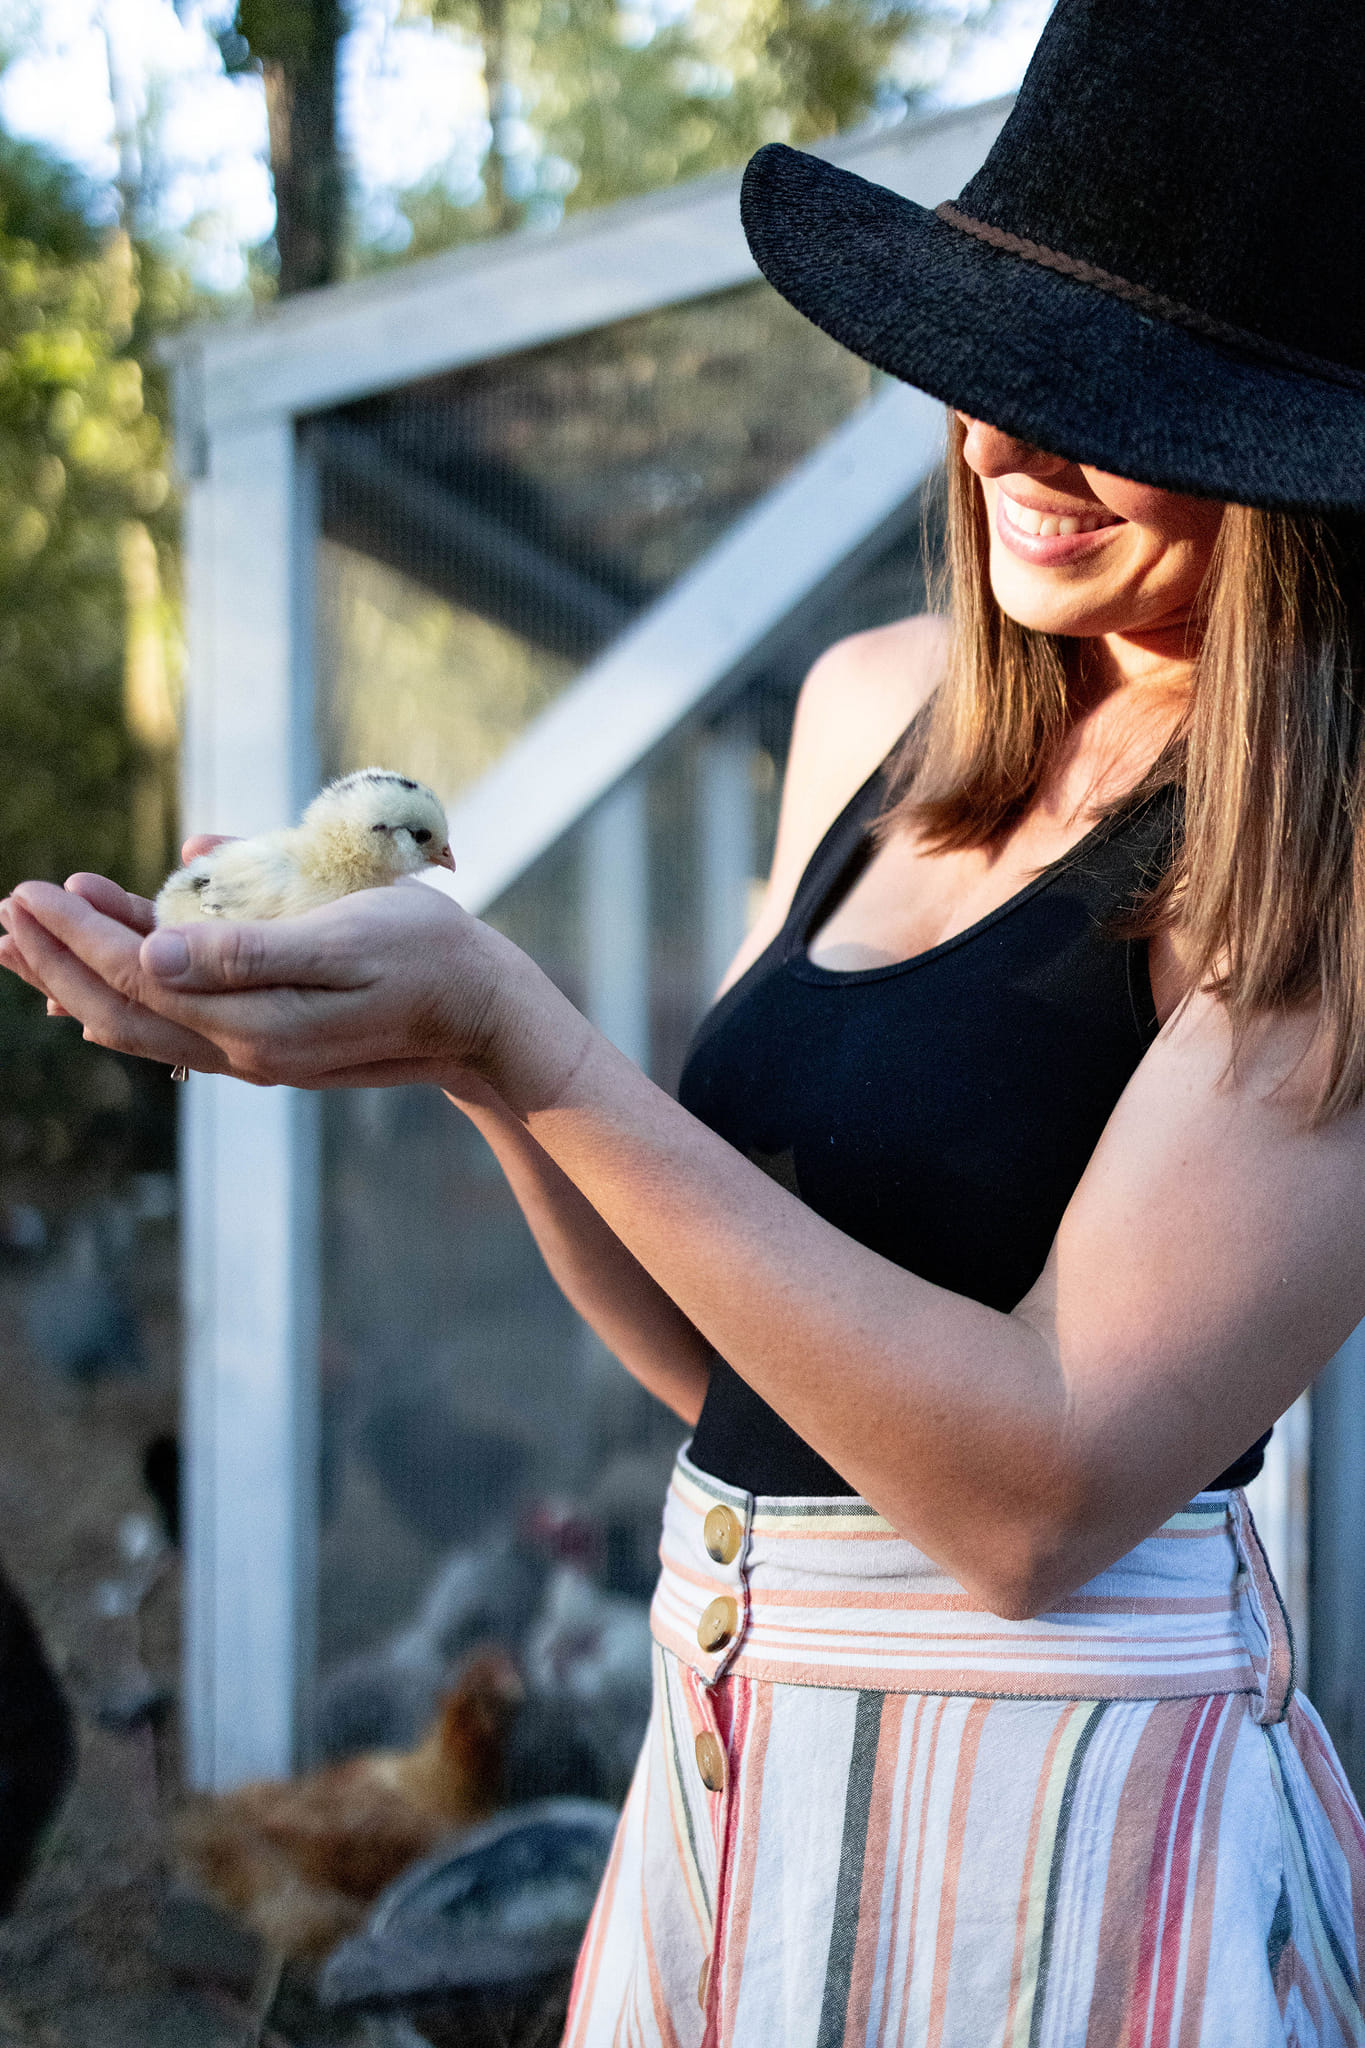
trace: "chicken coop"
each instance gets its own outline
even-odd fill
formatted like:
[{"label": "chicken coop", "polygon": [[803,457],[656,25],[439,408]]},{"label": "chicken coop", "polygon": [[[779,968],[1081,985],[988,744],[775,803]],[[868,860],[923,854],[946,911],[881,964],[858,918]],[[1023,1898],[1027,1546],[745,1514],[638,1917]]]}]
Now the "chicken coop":
[{"label": "chicken coop", "polygon": [[[247,324],[199,330],[177,356],[179,455],[186,482],[190,645],[183,816],[194,828],[249,833],[291,817],[324,777],[380,762],[432,783],[450,807],[458,899],[523,944],[614,1042],[666,1087],[746,922],[769,855],[794,696],[812,657],[841,634],[923,605],[927,487],[941,455],[942,408],[876,375],[807,325],[758,279],[738,226],[738,177],[724,176],[294,301]],[[619,1786],[648,1682],[646,1615],[662,1490],[683,1427],[630,1381],[558,1296],[482,1142],[436,1091],[403,1088],[316,1095],[193,1077],[183,1119],[187,1494],[187,1733],[192,1779],[213,1787],[416,1734],[460,1654],[490,1638],[516,1646],[546,1701],[513,1776],[530,1789],[579,1789],[588,1756],[608,1796]],[[1000,101],[840,142],[837,160],[929,204],[961,189],[1008,110]],[[1307,1410],[1278,1430],[1259,1505],[1292,1605],[1308,1621]],[[1322,1536],[1313,1593],[1340,1641],[1350,1636],[1351,1589]],[[1341,1421],[1315,1498],[1350,1528],[1348,1429]],[[1343,1418],[1353,1413],[1346,1359],[1332,1382]]]}]

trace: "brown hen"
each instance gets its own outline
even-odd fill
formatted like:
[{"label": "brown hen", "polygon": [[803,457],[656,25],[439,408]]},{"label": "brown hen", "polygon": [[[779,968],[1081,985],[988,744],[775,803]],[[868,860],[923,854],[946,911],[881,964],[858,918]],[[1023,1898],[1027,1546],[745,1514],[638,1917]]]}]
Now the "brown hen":
[{"label": "brown hen", "polygon": [[490,1650],[470,1659],[422,1740],[409,1752],[379,1751],[332,1764],[297,1781],[253,1783],[186,1808],[178,1828],[178,1847],[188,1872],[223,1904],[258,1932],[275,1953],[297,1959],[317,1960],[360,1924],[369,1905],[403,1869],[447,1838],[489,1817],[500,1803],[506,1736],[524,1691],[514,1665],[504,1654]]}]

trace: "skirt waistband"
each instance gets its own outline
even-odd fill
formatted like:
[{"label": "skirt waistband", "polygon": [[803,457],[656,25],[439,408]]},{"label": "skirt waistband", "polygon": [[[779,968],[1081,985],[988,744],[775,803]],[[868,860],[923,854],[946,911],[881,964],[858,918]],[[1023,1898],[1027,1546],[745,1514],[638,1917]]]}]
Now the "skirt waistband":
[{"label": "skirt waistband", "polygon": [[665,1508],[660,1554],[663,1569],[650,1616],[655,1639],[711,1684],[730,1673],[789,1684],[889,1692],[1048,1699],[1164,1699],[1223,1693],[1246,1693],[1261,1724],[1283,1719],[1295,1679],[1289,1623],[1242,1491],[1204,1493],[1052,1613],[1016,1622],[989,1613],[858,1497],[806,1498],[755,1496],[724,1484],[692,1465],[683,1447]]}]

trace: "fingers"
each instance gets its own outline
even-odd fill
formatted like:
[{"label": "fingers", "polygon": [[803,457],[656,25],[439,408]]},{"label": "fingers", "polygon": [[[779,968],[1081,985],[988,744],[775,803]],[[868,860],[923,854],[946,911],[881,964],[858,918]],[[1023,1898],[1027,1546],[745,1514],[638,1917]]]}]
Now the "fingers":
[{"label": "fingers", "polygon": [[102,875],[79,872],[69,877],[64,885],[66,892],[80,897],[103,915],[126,925],[141,934],[149,933],[155,926],[154,906],[148,899],[132,894]]},{"label": "fingers", "polygon": [[[313,1086],[384,1085],[431,1078],[424,1056],[374,1057],[366,1040],[330,1014],[336,1004],[354,1001],[354,989],[274,985],[279,977],[320,971],[364,989],[363,975],[336,962],[347,957],[347,938],[309,933],[300,919],[287,926],[193,926],[140,936],[122,917],[136,914],[142,899],[128,898],[104,877],[79,877],[80,887],[62,892],[46,884],[24,884],[2,908],[9,931],[0,941],[0,966],[8,967],[47,998],[49,1015],[76,1017],[88,1040],[122,1052],[265,1083],[284,1081]],[[184,970],[168,982],[147,973],[141,962],[145,952]],[[327,1071],[324,1043],[330,1036],[333,1072]],[[191,985],[196,981],[217,983],[217,994]],[[107,903],[117,916],[96,906]]]},{"label": "fingers", "polygon": [[[0,968],[4,968],[45,997],[46,1016],[53,1019],[65,1018],[70,1015],[47,991],[29,967],[16,941],[6,934],[0,937]],[[0,904],[0,924],[11,917],[11,907],[7,901]]]},{"label": "fingers", "polygon": [[[208,1071],[224,1071],[228,1064],[220,1050],[207,1039],[131,1001],[65,946],[16,898],[9,904],[10,937],[7,943],[21,953],[26,969],[25,978],[48,995],[60,1013],[78,1018],[87,1040],[112,1049],[156,1060],[169,1065],[186,1064]],[[124,933],[125,941],[136,956],[136,938],[122,927],[111,927]]]},{"label": "fingers", "polygon": [[[135,997],[140,976],[138,951],[141,935],[121,921],[98,910],[83,897],[41,882],[24,882],[14,891],[10,902],[26,919],[21,945],[30,965],[35,964],[35,947],[30,938],[29,927],[36,925],[62,950],[74,956],[123,997]],[[56,957],[44,952],[43,958]]]},{"label": "fingers", "polygon": [[181,850],[182,861],[187,864],[194,859],[222,844],[228,843],[232,835],[222,835],[203,834],[192,836],[185,841]]},{"label": "fingers", "polygon": [[287,988],[350,989],[364,985],[367,977],[338,941],[348,914],[339,905],[296,917],[254,924],[213,920],[159,930],[144,939],[139,959],[142,971],[161,988],[181,994],[236,994],[244,991]]},{"label": "fingers", "polygon": [[8,899],[0,903],[0,928],[4,928],[0,940],[0,967],[8,970],[46,999],[46,1014],[54,1019],[69,1015],[52,996],[26,959],[17,940],[9,934],[8,927],[17,921],[12,904]]},{"label": "fingers", "polygon": [[[156,931],[142,939],[126,925],[103,915],[81,896],[38,883],[23,883],[10,900],[16,935],[29,970],[53,998],[79,1017],[96,1041],[152,1057],[269,1082],[294,1078],[295,1070],[316,1065],[317,1003],[364,985],[364,978],[350,963],[351,947],[327,923],[337,923],[332,908],[275,926],[210,923]],[[355,1055],[348,1044],[337,1052],[349,1062]]]},{"label": "fingers", "polygon": [[[232,1073],[257,1082],[336,1086],[339,1075],[385,1067],[385,1079],[423,1079],[451,1065],[451,967],[466,918],[459,908],[432,890],[417,887],[367,891],[295,918],[253,923],[208,920],[154,930],[145,935],[93,903],[85,892],[25,882],[14,893],[15,934],[28,972],[52,999],[81,1019],[90,1038],[147,1056]],[[487,995],[477,978],[465,993],[472,1014]],[[92,883],[89,894],[121,911],[125,906]]]},{"label": "fingers", "polygon": [[48,992],[36,978],[15,938],[10,933],[10,927],[15,921],[11,904],[7,901],[0,903],[0,926],[4,927],[5,936],[0,937],[0,966],[6,969],[39,993],[46,996]]}]

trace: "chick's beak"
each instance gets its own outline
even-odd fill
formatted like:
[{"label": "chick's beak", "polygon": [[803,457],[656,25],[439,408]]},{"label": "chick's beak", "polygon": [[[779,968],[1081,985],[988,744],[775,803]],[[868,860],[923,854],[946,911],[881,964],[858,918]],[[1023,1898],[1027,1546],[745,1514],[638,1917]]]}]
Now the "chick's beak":
[{"label": "chick's beak", "polygon": [[456,864],[449,844],[445,844],[436,852],[430,855],[430,864],[441,866],[454,874],[456,868]]}]

